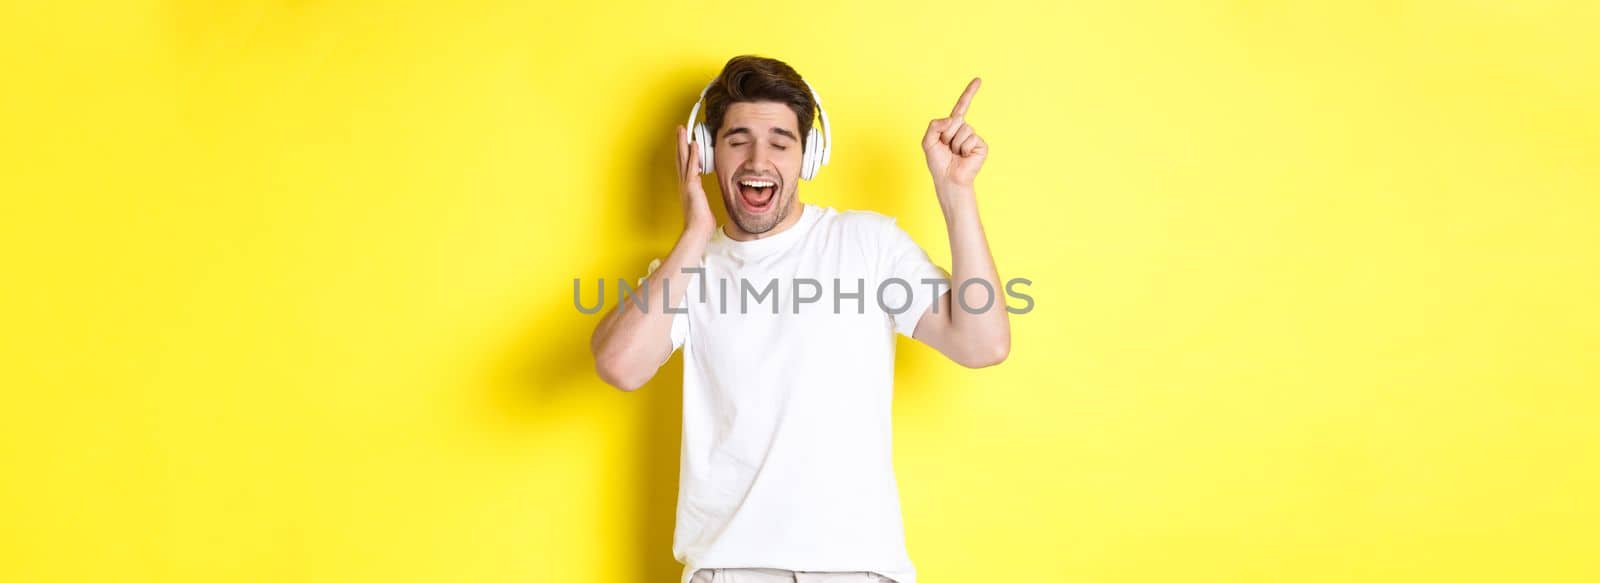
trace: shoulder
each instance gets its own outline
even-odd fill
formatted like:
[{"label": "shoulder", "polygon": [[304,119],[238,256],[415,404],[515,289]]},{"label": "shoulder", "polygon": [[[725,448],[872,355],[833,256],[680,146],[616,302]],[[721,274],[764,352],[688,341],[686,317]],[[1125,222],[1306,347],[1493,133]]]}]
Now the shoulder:
[{"label": "shoulder", "polygon": [[842,243],[844,247],[855,249],[871,261],[882,263],[896,261],[907,254],[919,249],[908,233],[898,225],[896,217],[869,210],[835,210],[831,208],[822,213],[829,225],[827,229],[829,236]]},{"label": "shoulder", "polygon": [[891,235],[900,230],[895,217],[869,210],[837,210],[830,208],[823,209],[824,219],[840,230],[856,235],[877,238]]}]

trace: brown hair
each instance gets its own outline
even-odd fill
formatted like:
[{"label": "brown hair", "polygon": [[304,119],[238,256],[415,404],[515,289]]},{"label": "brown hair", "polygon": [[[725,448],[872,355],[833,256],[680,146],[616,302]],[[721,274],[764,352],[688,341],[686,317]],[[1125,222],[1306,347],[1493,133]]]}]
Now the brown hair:
[{"label": "brown hair", "polygon": [[809,89],[800,76],[791,66],[779,60],[751,55],[740,55],[729,60],[717,78],[705,93],[706,124],[714,141],[720,130],[727,109],[732,103],[770,101],[786,104],[796,114],[800,139],[803,147],[813,123],[816,106]]}]

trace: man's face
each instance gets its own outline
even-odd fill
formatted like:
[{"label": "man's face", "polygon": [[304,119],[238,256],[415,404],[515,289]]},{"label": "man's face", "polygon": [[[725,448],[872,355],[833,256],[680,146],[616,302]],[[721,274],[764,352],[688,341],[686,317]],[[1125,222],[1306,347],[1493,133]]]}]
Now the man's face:
[{"label": "man's face", "polygon": [[796,115],[787,105],[776,102],[736,102],[727,108],[715,142],[714,165],[728,214],[734,225],[747,236],[757,236],[772,230],[798,209],[797,186],[802,160],[802,148]]}]

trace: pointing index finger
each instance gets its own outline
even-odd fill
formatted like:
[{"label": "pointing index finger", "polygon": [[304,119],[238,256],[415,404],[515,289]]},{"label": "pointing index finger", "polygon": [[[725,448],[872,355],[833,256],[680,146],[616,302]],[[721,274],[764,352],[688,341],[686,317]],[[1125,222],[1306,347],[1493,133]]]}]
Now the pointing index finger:
[{"label": "pointing index finger", "polygon": [[951,117],[964,117],[971,102],[981,84],[981,78],[974,78],[967,87],[952,110]]}]

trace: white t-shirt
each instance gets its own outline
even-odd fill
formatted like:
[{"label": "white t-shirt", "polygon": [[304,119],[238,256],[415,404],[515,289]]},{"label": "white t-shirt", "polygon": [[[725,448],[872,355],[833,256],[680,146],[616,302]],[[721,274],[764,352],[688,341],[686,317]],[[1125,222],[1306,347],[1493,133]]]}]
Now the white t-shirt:
[{"label": "white t-shirt", "polygon": [[[873,571],[902,583],[915,583],[916,572],[905,547],[901,507],[891,457],[891,417],[895,332],[911,337],[920,318],[948,288],[948,273],[935,265],[893,218],[869,211],[843,211],[804,203],[795,225],[771,237],[742,242],[727,238],[719,228],[707,244],[703,278],[691,278],[681,306],[687,312],[673,317],[672,343],[684,351],[683,424],[674,554],[685,567],[681,580],[688,583],[696,569],[765,567],[801,571]],[[937,288],[923,279],[945,280]]]}]

